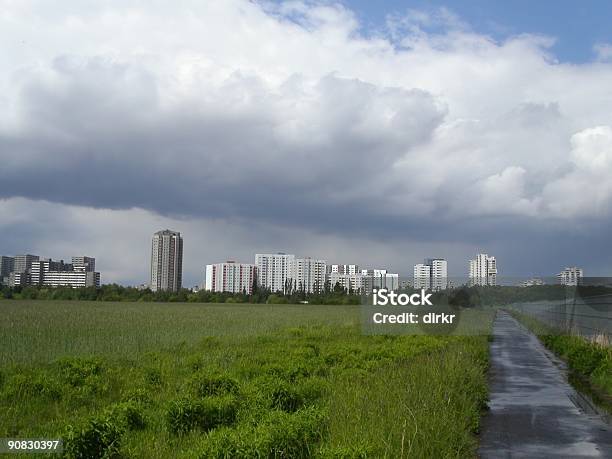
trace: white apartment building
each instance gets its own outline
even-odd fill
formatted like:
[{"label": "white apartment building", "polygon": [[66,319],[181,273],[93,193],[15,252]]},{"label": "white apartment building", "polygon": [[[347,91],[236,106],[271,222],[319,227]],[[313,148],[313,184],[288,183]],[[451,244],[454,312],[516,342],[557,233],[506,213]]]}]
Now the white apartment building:
[{"label": "white apartment building", "polygon": [[88,259],[90,264],[86,266],[79,264],[75,265],[49,259],[40,259],[31,263],[30,282],[33,285],[56,287],[64,286],[76,288],[87,287],[100,287],[100,273],[88,269],[95,267],[95,259],[88,257],[75,257],[72,259]]},{"label": "white apartment building", "polygon": [[327,275],[327,280],[332,291],[336,285],[339,284],[347,291],[354,293],[358,293],[362,292],[364,285],[364,277],[361,273],[347,274],[336,272],[332,272]]},{"label": "white apartment building", "polygon": [[326,261],[317,259],[307,258],[295,258],[290,262],[289,275],[289,279],[291,279],[293,290],[304,291],[308,293],[316,293],[320,292],[324,289],[326,277]]},{"label": "white apartment building", "polygon": [[583,276],[583,271],[581,268],[575,267],[567,267],[556,276],[559,284],[569,286],[575,286],[579,285]]},{"label": "white apartment building", "polygon": [[216,292],[245,293],[250,295],[253,291],[253,284],[256,278],[256,266],[252,264],[238,263],[232,261],[228,261],[223,263],[210,264],[206,266],[205,290]]},{"label": "white apartment building", "polygon": [[424,289],[428,290],[431,289],[431,266],[423,263],[414,265],[413,281],[413,285],[415,289]]},{"label": "white apartment building", "polygon": [[292,263],[295,259],[295,255],[291,254],[278,253],[276,254],[255,254],[255,264],[257,271],[257,281],[259,286],[268,289],[273,292],[285,292],[287,288],[287,280],[291,278],[290,273]]},{"label": "white apartment building", "polygon": [[432,290],[440,290],[448,288],[448,271],[447,262],[445,259],[437,258],[433,258],[431,259],[426,259],[425,263],[430,266],[430,277],[431,275],[430,285]]},{"label": "white apartment building", "polygon": [[475,259],[469,261],[469,279],[471,285],[490,286],[496,285],[497,270],[495,257],[489,255],[485,253],[486,254],[478,254]]}]

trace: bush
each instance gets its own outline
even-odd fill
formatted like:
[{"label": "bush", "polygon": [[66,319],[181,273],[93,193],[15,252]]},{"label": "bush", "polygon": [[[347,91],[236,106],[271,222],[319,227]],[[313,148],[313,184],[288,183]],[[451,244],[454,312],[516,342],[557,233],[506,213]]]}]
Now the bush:
[{"label": "bush", "polygon": [[91,418],[82,428],[76,428],[72,426],[68,426],[64,437],[64,453],[67,457],[77,459],[91,459],[116,456],[118,453],[123,428],[109,416]]},{"label": "bush", "polygon": [[62,399],[62,389],[59,383],[45,375],[36,375],[16,374],[7,383],[6,392],[10,397],[23,398],[37,397],[55,401]]},{"label": "bush", "polygon": [[166,414],[166,421],[169,431],[176,434],[180,434],[197,429],[207,431],[219,426],[229,425],[233,424],[236,418],[237,406],[236,398],[229,396],[223,397],[209,397],[203,400],[182,399],[172,402]]},{"label": "bush", "polygon": [[228,374],[218,373],[203,372],[195,375],[192,379],[190,384],[197,395],[201,397],[229,394],[236,394],[239,390],[239,385],[237,381]]},{"label": "bush", "polygon": [[218,458],[251,457],[281,457],[302,458],[313,457],[316,443],[320,441],[324,427],[325,415],[323,411],[312,407],[289,414],[281,411],[270,412],[257,427],[245,426],[239,429],[224,428],[209,432],[200,455],[201,459]]},{"label": "bush", "polygon": [[259,378],[255,383],[257,389],[261,394],[265,400],[268,407],[281,410],[288,412],[293,412],[299,409],[303,404],[304,400],[297,387],[297,386],[281,379],[280,378]]},{"label": "bush", "polygon": [[102,374],[103,370],[103,365],[101,359],[69,358],[65,358],[57,361],[57,363],[60,369],[60,372],[67,383],[74,387],[86,385],[88,381]]},{"label": "bush", "polygon": [[128,430],[142,430],[146,425],[146,421],[143,412],[142,407],[135,402],[122,402],[110,406],[107,410],[107,413],[109,417],[115,420],[122,425],[122,427]]}]

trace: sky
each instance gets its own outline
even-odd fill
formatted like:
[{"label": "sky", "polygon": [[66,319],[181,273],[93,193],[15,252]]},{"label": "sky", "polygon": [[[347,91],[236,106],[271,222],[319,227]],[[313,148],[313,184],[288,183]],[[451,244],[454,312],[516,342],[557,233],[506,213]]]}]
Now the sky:
[{"label": "sky", "polygon": [[0,254],[32,253],[57,259],[80,255],[95,256],[103,281],[134,285],[148,281],[151,234],[165,228],[182,232],[184,239],[184,277],[186,286],[201,284],[206,264],[229,260],[253,262],[255,253],[283,252],[411,274],[413,265],[426,257],[446,257],[452,277],[466,275],[468,259],[483,251],[496,256],[500,276],[554,275],[566,266],[579,265],[587,276],[609,276],[612,271],[612,38],[603,25],[611,6],[593,0],[587,8],[566,2],[508,2],[360,1],[327,2],[226,0],[222,2],[118,0],[67,0],[55,5],[39,0],[0,0],[0,249]]}]

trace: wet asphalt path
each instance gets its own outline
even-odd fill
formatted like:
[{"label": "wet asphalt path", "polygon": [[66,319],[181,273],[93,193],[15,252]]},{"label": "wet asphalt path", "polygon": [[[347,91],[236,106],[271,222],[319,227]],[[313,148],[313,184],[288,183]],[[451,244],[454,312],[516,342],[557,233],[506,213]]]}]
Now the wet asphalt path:
[{"label": "wet asphalt path", "polygon": [[494,339],[491,344],[490,395],[489,411],[484,418],[479,453],[482,458],[588,458],[597,457],[612,458],[612,426],[607,424],[596,414],[588,415],[573,402],[578,396],[569,384],[563,371],[553,360],[536,337],[525,329],[507,313],[499,312],[494,325]]}]

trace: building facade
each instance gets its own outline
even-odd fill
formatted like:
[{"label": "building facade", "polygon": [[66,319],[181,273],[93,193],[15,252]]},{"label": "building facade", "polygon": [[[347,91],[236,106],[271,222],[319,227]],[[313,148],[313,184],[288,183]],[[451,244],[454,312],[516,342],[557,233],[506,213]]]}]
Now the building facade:
[{"label": "building facade", "polygon": [[361,273],[347,274],[336,272],[330,272],[327,276],[327,281],[331,290],[335,289],[336,285],[340,285],[345,291],[352,293],[362,293],[364,286],[364,277]]},{"label": "building facade", "polygon": [[206,270],[205,289],[210,291],[217,292],[242,293],[253,294],[253,286],[256,281],[256,266],[252,264],[238,263],[232,261],[228,261],[223,263],[210,264],[206,266]]},{"label": "building facade", "polygon": [[[40,259],[37,261],[32,262],[29,281],[31,285],[39,286],[80,288],[85,287],[100,287],[100,273],[91,270],[87,270],[85,266],[65,263],[61,260],[56,262],[50,259]],[[91,262],[91,267],[95,268],[95,259],[90,257],[73,257],[73,259],[88,258]]]},{"label": "building facade", "polygon": [[14,258],[6,256],[0,256],[0,285],[9,285],[9,278],[10,274],[14,271]]},{"label": "building facade", "polygon": [[257,278],[258,286],[265,288],[273,292],[280,292],[285,293],[288,287],[288,280],[290,276],[291,265],[295,259],[295,255],[291,254],[278,253],[276,254],[255,254],[255,264],[257,271]]},{"label": "building facade", "polygon": [[27,273],[31,268],[33,262],[38,261],[40,257],[35,255],[25,254],[27,255],[16,255],[14,258],[14,263],[13,272],[18,273]]},{"label": "building facade", "polygon": [[431,266],[423,263],[414,265],[413,280],[413,285],[415,289],[425,289],[427,290],[431,289]]},{"label": "building facade", "polygon": [[317,259],[307,258],[296,258],[291,261],[289,269],[289,278],[291,282],[292,291],[303,291],[307,293],[318,293],[324,290],[326,278],[326,261]]},{"label": "building facade", "polygon": [[72,265],[75,270],[83,270],[87,272],[94,272],[96,264],[95,262],[95,258],[84,256],[79,256],[77,257],[72,257]]},{"label": "building facade", "polygon": [[447,260],[440,258],[430,258],[425,260],[424,259],[424,264],[430,266],[430,288],[435,291],[446,289],[448,286],[448,273]]},{"label": "building facade", "polygon": [[355,264],[331,264],[327,266],[327,270],[328,274],[334,273],[345,274],[351,275],[360,274],[359,266]]},{"label": "building facade", "polygon": [[580,284],[583,277],[583,271],[581,268],[575,267],[567,267],[556,276],[559,284],[569,286],[576,286]]},{"label": "building facade", "polygon": [[150,287],[152,291],[165,291],[178,292],[182,286],[183,240],[179,232],[168,230],[164,230],[155,233],[152,240],[150,279]]},{"label": "building facade", "polygon": [[470,285],[491,286],[497,285],[497,266],[495,257],[484,254],[478,254],[475,259],[469,261],[469,277]]},{"label": "building facade", "polygon": [[363,287],[364,293],[369,294],[375,289],[399,290],[399,274],[393,273],[388,273],[386,269],[362,269],[361,273],[363,277]]}]

